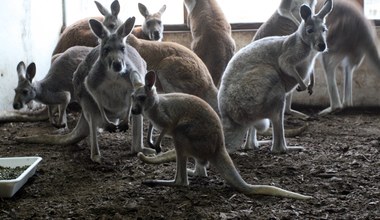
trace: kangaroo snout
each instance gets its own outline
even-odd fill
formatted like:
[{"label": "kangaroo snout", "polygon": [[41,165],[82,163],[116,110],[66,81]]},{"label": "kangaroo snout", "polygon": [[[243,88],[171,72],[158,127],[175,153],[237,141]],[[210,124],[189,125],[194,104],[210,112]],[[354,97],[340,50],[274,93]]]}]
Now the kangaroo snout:
[{"label": "kangaroo snout", "polygon": [[123,66],[121,61],[117,60],[118,61],[113,61],[112,64],[112,68],[114,72],[121,72]]},{"label": "kangaroo snout", "polygon": [[317,50],[320,52],[324,52],[326,48],[326,45],[323,41],[322,43],[318,43],[317,46]]},{"label": "kangaroo snout", "polygon": [[158,31],[154,31],[153,34],[154,40],[159,40],[160,38],[160,32]]},{"label": "kangaroo snout", "polygon": [[13,103],[13,108],[16,110],[18,110],[22,108],[23,107],[22,103]]},{"label": "kangaroo snout", "polygon": [[142,113],[142,108],[140,107],[135,106],[135,108],[134,106],[131,110],[131,113],[134,115],[138,115]]}]

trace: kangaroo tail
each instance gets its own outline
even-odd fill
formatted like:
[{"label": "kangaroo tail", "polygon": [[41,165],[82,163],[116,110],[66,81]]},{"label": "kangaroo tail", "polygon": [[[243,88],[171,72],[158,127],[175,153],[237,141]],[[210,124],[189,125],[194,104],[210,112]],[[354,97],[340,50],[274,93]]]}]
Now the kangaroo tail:
[{"label": "kangaroo tail", "polygon": [[89,135],[89,127],[87,122],[82,113],[78,121],[76,126],[70,133],[62,135],[46,135],[48,134],[25,137],[15,137],[15,141],[19,142],[20,143],[41,144],[58,145],[68,145],[76,143],[82,140]]},{"label": "kangaroo tail", "polygon": [[244,181],[235,167],[233,163],[226,150],[223,148],[220,152],[216,153],[214,157],[210,159],[210,163],[215,166],[221,175],[227,182],[229,184],[238,191],[248,196],[260,195],[264,195],[281,197],[297,199],[303,200],[312,198],[311,196],[307,196],[297,193],[285,190],[274,186],[264,185],[253,185],[249,184]]},{"label": "kangaroo tail", "polygon": [[48,119],[47,107],[44,108],[38,111],[25,112],[13,111],[5,111],[0,113],[0,122],[30,122],[43,121]]},{"label": "kangaroo tail", "polygon": [[[297,136],[301,134],[306,130],[309,125],[308,123],[307,123],[302,126],[298,128],[290,129],[285,129],[285,136],[288,137],[293,137]],[[259,135],[266,136],[272,136],[272,129],[269,129],[263,132],[259,132],[258,131]]]},{"label": "kangaroo tail", "polygon": [[145,163],[152,164],[160,164],[170,162],[175,162],[176,160],[176,153],[175,149],[173,149],[155,156],[150,157],[145,155],[141,152],[140,151],[137,155],[139,159]]}]

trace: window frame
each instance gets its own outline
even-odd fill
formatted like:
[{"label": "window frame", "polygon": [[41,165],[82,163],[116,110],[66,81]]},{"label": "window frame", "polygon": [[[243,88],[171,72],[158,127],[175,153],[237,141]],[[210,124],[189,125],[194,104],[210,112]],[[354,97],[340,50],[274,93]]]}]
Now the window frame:
[{"label": "window frame", "polygon": [[[187,11],[185,6],[183,7],[184,13],[183,24],[176,24],[164,25],[164,28],[165,32],[187,31],[191,31],[190,30],[186,23],[187,23]],[[262,22],[252,22],[250,23],[230,23],[232,31],[247,30],[256,30],[264,23]],[[371,19],[370,19],[375,25],[376,26],[380,26],[380,20],[376,19],[375,20]],[[363,11],[364,9],[364,0],[357,0],[357,1],[361,6]]]}]

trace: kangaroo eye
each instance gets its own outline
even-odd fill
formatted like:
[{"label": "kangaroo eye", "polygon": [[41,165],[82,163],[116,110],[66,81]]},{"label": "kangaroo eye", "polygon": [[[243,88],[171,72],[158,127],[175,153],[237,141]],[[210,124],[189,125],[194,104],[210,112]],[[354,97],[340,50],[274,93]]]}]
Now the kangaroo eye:
[{"label": "kangaroo eye", "polygon": [[123,45],[121,48],[120,46],[120,51],[123,52],[124,52],[125,48]]},{"label": "kangaroo eye", "polygon": [[110,50],[108,49],[110,48],[103,48],[103,54],[106,55],[108,54]]},{"label": "kangaroo eye", "polygon": [[315,31],[311,28],[309,28],[308,30],[307,28],[307,33],[310,34],[314,32]]},{"label": "kangaroo eye", "polygon": [[22,90],[22,94],[24,95],[28,95],[28,90]]}]

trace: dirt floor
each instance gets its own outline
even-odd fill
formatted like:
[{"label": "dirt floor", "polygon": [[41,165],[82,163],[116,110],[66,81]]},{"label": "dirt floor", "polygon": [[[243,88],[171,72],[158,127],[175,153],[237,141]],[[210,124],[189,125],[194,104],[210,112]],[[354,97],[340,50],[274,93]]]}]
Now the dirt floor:
[{"label": "dirt floor", "polygon": [[[16,143],[13,137],[55,131],[47,122],[21,123],[0,123],[0,157],[21,156],[41,156],[43,160],[38,167],[37,172],[15,196],[9,199],[0,199],[0,219],[162,219],[380,219],[380,109],[355,109],[306,121],[310,127],[302,134],[293,138],[287,138],[288,145],[301,145],[305,147],[304,151],[278,155],[270,154],[268,144],[258,151],[237,152],[231,155],[234,162],[246,182],[257,184],[269,184],[313,196],[313,200],[301,201],[272,197],[248,197],[239,193],[225,183],[218,173],[210,166],[209,177],[190,177],[190,187],[149,187],[141,184],[143,180],[155,178],[170,179],[174,177],[175,163],[156,165],[143,164],[135,156],[130,154],[131,138],[131,130],[124,133],[112,133],[104,132],[98,135],[103,160],[102,164],[95,164],[90,159],[89,147],[85,141],[68,146],[25,145]],[[287,117],[287,127],[301,126],[305,121]],[[70,128],[74,127],[78,114],[70,113]],[[171,140],[167,138],[163,142],[165,150],[172,147]],[[302,109],[309,114],[315,114],[319,109]]]}]

